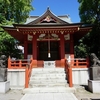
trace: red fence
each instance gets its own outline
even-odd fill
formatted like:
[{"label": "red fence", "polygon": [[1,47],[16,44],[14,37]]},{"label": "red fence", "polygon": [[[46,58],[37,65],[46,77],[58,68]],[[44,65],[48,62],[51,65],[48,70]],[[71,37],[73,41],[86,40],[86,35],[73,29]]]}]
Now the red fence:
[{"label": "red fence", "polygon": [[25,59],[21,60],[23,59],[19,60],[21,59],[17,60],[12,60],[9,56],[8,61],[8,69],[25,69],[25,88],[28,88],[29,81],[32,69],[33,63],[33,59],[32,58],[30,59]]},{"label": "red fence", "polygon": [[9,56],[8,61],[8,69],[18,69],[16,68],[20,69],[24,69],[28,66],[29,66],[31,60],[29,59],[22,59],[12,60]]},{"label": "red fence", "polygon": [[69,62],[70,67],[73,68],[88,68],[89,66],[89,59],[87,58],[88,59],[82,58],[74,58],[76,59],[72,59],[71,62]]},{"label": "red fence", "polygon": [[69,63],[66,59],[65,62],[65,70],[67,74],[69,85],[69,87],[73,87],[72,76],[72,68],[88,68],[89,66],[89,59],[87,58],[88,59],[80,58],[82,59],[79,58],[77,59],[72,59]]},{"label": "red fence", "polygon": [[[8,59],[8,69],[25,69],[25,88],[28,88],[29,79],[31,74],[32,68],[33,66],[33,68],[36,67],[43,67],[43,61],[41,61],[33,60],[32,58],[28,60],[29,59],[19,60],[14,60],[10,59],[10,56]],[[73,86],[72,77],[72,68],[88,68],[89,66],[89,59],[88,58],[86,59],[81,59],[77,58],[79,59],[71,59],[71,60],[69,63],[66,59],[58,60],[54,61],[56,62],[55,65],[56,63],[56,67],[65,67],[66,72],[68,76],[68,78],[69,86],[72,87]]]}]

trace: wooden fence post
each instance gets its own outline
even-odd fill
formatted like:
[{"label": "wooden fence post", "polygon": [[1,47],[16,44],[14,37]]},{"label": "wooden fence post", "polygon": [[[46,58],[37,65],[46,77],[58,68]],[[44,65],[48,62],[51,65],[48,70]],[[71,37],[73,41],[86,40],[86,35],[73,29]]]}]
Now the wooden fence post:
[{"label": "wooden fence post", "polygon": [[72,78],[72,68],[67,68],[69,69],[68,73],[69,71],[69,87],[73,87]]},{"label": "wooden fence post", "polygon": [[89,63],[89,58],[88,56],[86,60],[87,66],[87,68],[89,68],[90,62]]},{"label": "wooden fence post", "polygon": [[28,67],[26,67],[25,74],[25,88],[28,88]]},{"label": "wooden fence post", "polygon": [[78,67],[78,59],[76,59],[76,67]]},{"label": "wooden fence post", "polygon": [[9,55],[8,62],[8,68],[12,67],[11,66],[11,60]]},{"label": "wooden fence post", "polygon": [[19,68],[23,67],[22,66],[22,63],[20,59],[19,61]]}]

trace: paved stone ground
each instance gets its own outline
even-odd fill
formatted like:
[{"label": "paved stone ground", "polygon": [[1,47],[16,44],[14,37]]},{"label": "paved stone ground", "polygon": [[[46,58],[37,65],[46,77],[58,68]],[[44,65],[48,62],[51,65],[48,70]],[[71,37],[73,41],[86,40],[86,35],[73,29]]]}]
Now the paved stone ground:
[{"label": "paved stone ground", "polygon": [[[77,87],[76,88],[76,92],[73,94],[77,97],[75,98],[78,98],[78,100],[100,100],[100,93],[92,93],[89,91],[87,86],[79,86]],[[98,88],[100,88],[99,86]]]},{"label": "paved stone ground", "polygon": [[25,96],[20,100],[78,100],[73,93],[36,93],[32,94],[25,94]]},{"label": "paved stone ground", "polygon": [[[88,92],[86,87],[84,88],[84,87],[80,87],[80,86],[78,86],[76,87],[76,93],[73,94],[76,96],[77,99],[79,100],[100,100],[100,93],[97,94],[94,94],[88,91]],[[24,94],[22,93],[22,90],[10,90],[9,92],[6,93],[6,94],[0,94],[0,100],[20,100],[23,97]],[[100,87],[97,87],[100,88]],[[86,89],[85,88],[86,88]]]},{"label": "paved stone ground", "polygon": [[0,100],[19,100],[23,97],[22,90],[9,90],[8,92],[4,94],[0,94]]}]

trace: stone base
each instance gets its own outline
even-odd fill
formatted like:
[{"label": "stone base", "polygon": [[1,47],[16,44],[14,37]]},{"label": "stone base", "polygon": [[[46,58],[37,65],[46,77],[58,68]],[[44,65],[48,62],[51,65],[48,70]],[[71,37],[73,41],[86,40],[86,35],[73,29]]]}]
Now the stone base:
[{"label": "stone base", "polygon": [[72,80],[74,85],[88,85],[89,75],[89,69],[87,68],[72,68],[72,74],[73,80]]},{"label": "stone base", "polygon": [[0,82],[0,93],[7,93],[5,92],[9,91],[10,87],[10,81],[6,81],[4,82]]},{"label": "stone base", "polygon": [[89,90],[93,93],[100,93],[100,80],[95,80],[97,81],[92,80],[88,80],[88,86]]},{"label": "stone base", "polygon": [[90,67],[90,80],[100,80],[100,67]]},{"label": "stone base", "polygon": [[25,86],[25,69],[8,69],[7,80],[11,81],[10,82],[10,88],[13,89],[23,89]]},{"label": "stone base", "polygon": [[7,68],[0,68],[0,82],[4,82],[7,81]]}]

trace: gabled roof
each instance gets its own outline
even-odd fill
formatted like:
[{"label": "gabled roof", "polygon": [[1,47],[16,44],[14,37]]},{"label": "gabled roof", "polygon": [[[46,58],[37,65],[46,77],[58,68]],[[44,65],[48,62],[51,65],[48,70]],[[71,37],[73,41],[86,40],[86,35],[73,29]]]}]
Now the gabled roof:
[{"label": "gabled roof", "polygon": [[[55,24],[53,23],[60,24],[70,24],[64,20],[63,20],[59,17],[58,17],[51,12],[49,8],[49,6],[46,11],[43,15],[28,23],[26,24],[28,25],[41,24],[46,24],[50,23]],[[66,17],[68,17],[67,15]]]},{"label": "gabled roof", "polygon": [[[68,17],[69,20],[69,16],[65,15],[67,16],[63,15],[65,16],[59,16],[59,17],[55,15],[51,12],[49,8],[47,8],[46,12],[41,16],[40,17],[38,16],[33,17],[34,20],[30,19],[32,20],[28,23],[22,24],[13,24],[13,26],[11,27],[6,26],[2,26],[2,28],[6,31],[13,37],[20,41],[22,43],[24,43],[24,38],[25,34],[34,34],[32,33],[37,32],[37,34],[46,33],[56,33],[58,34],[63,31],[65,35],[66,34],[73,34],[73,36],[74,42],[79,40],[81,38],[88,32],[90,31],[92,27],[91,26],[87,26],[83,23],[70,23],[66,21],[67,17]],[[66,19],[64,20],[60,19],[62,18]]]}]

